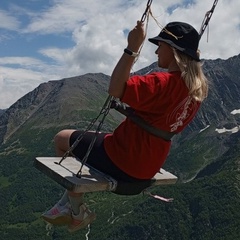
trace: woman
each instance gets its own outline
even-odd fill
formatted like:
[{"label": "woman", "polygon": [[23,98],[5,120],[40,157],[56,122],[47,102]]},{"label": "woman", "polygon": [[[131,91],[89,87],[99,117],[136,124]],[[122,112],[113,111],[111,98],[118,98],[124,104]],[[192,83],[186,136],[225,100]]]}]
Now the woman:
[{"label": "woman", "polygon": [[[128,45],[116,66],[112,74],[109,87],[109,94],[117,98],[132,107],[137,115],[156,128],[161,130],[168,134],[181,132],[192,120],[208,92],[208,85],[207,80],[202,71],[198,50],[199,34],[191,25],[181,22],[171,22],[164,27],[158,36],[149,39],[150,42],[158,46],[156,53],[158,57],[158,66],[167,69],[167,72],[157,72],[142,76],[135,76],[129,77],[132,66],[145,37],[143,22],[138,21],[136,27],[128,34]],[[100,133],[88,159],[87,163],[97,169],[113,177],[120,183],[127,183],[126,186],[131,183],[138,183],[139,187],[130,190],[126,187],[117,187],[115,194],[137,194],[150,185],[150,180],[159,170],[166,159],[172,142],[163,138],[154,136],[137,125],[131,119],[127,118],[111,133]],[[83,193],[75,193],[65,191],[64,195],[54,207],[42,215],[43,219],[53,224],[68,224],[69,231],[72,232],[85,227],[95,219],[95,213],[91,212],[83,202]],[[82,132],[74,130],[62,130],[55,137],[56,154],[62,156]],[[78,158],[83,159],[94,133],[88,132],[73,152]]]}]

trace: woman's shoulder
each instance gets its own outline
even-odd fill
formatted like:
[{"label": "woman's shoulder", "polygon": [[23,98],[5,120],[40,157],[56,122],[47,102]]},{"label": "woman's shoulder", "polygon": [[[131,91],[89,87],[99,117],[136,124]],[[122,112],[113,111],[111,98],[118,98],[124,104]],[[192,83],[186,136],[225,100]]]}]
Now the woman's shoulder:
[{"label": "woman's shoulder", "polygon": [[150,73],[152,74],[148,77],[154,79],[155,82],[159,82],[160,84],[165,86],[169,84],[171,84],[177,81],[180,82],[177,80],[182,79],[181,74],[181,72],[177,72],[177,71],[175,72],[158,72]]},{"label": "woman's shoulder", "polygon": [[145,75],[149,77],[164,78],[168,79],[171,78],[181,78],[181,72],[179,71],[170,72],[164,71],[160,71],[162,72],[153,72],[149,74]]}]

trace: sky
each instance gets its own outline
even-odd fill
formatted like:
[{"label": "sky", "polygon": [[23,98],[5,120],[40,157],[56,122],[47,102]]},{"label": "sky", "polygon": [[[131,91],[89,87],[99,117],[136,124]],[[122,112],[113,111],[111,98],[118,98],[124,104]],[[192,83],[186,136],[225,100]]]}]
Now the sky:
[{"label": "sky", "polygon": [[[21,1],[17,0],[1,0],[0,11],[0,109],[7,109],[20,98],[37,87],[44,82],[91,73],[102,73],[110,75],[127,44],[127,34],[136,24],[137,20],[141,19],[142,15],[146,8],[147,0],[32,0]],[[201,58],[207,59],[228,58],[240,54],[240,1],[234,0],[219,0],[211,19],[209,26],[202,37],[199,47],[201,51]],[[184,21],[189,23],[199,31],[206,12],[212,8],[214,0],[153,0],[151,8],[153,15],[159,24],[150,16],[147,31],[147,38],[158,35],[162,27],[171,21]],[[158,60],[154,52],[157,47],[145,40],[139,59],[133,67],[134,71],[149,65]]]}]

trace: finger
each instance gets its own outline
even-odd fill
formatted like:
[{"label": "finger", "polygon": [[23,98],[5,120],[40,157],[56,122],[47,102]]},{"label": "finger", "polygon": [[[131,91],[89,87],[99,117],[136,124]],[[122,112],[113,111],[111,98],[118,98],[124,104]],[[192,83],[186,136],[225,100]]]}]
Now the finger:
[{"label": "finger", "polygon": [[138,28],[139,27],[143,27],[144,25],[144,23],[142,21],[138,20],[137,23]]}]

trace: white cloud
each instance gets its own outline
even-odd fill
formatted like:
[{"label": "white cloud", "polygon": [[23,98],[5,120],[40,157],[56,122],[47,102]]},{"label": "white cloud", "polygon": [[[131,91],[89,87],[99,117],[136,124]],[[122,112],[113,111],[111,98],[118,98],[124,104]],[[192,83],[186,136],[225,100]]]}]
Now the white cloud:
[{"label": "white cloud", "polygon": [[17,30],[18,26],[19,28],[20,22],[13,16],[12,16],[7,12],[0,9],[0,30],[1,28],[4,29],[13,30]]},{"label": "white cloud", "polygon": [[23,67],[30,67],[37,66],[41,67],[43,64],[43,62],[37,59],[36,59],[29,57],[3,57],[1,58],[0,59],[0,65],[19,65]]},{"label": "white cloud", "polygon": [[[34,56],[14,57],[10,58],[6,57],[0,59],[0,73],[3,80],[0,86],[0,91],[7,94],[5,104],[1,103],[0,108],[8,106],[19,97],[30,91],[40,83],[47,80],[79,75],[89,72],[102,72],[106,74],[110,74],[127,44],[126,35],[129,30],[133,28],[137,20],[141,18],[148,1],[137,0],[133,1],[125,0],[98,1],[92,0],[52,0],[50,6],[44,5],[36,11],[22,7],[20,1],[10,7],[10,12],[0,10],[0,28],[15,30],[23,38],[36,38],[41,35],[41,47],[35,49]],[[212,59],[221,58],[225,59],[240,53],[240,17],[239,13],[240,1],[232,0],[220,0],[210,22],[209,37],[207,42],[207,29],[201,40],[200,48],[202,58]],[[152,2],[152,11],[158,22],[163,25],[170,21],[187,21],[199,31],[205,13],[212,8],[213,1],[205,0],[188,1],[184,0],[165,0]],[[146,41],[140,57],[133,70],[137,70],[156,61],[155,51],[156,47]],[[72,47],[65,48],[59,47],[58,43],[48,45],[48,36],[60,36],[72,33]],[[150,18],[147,37],[153,37],[159,33],[160,29],[152,18]],[[4,31],[0,38],[6,42],[8,37]],[[38,53],[42,54],[41,61],[35,57]],[[14,93],[7,88],[8,85],[15,88]],[[15,86],[11,85],[14,80]],[[45,42],[42,38],[46,37]]]},{"label": "white cloud", "polygon": [[81,24],[86,22],[90,19],[97,16],[102,15],[109,14],[113,15],[116,10],[120,10],[119,9],[120,2],[123,7],[124,2],[127,6],[127,1],[101,1],[90,0],[86,1],[66,0],[54,0],[53,5],[49,8],[40,12],[34,17],[31,22],[26,29],[26,32],[39,32],[43,34],[48,33],[62,33],[66,31],[72,31]]},{"label": "white cloud", "polygon": [[[59,79],[61,75],[54,74],[60,72],[59,66],[48,66],[36,59],[28,58],[3,58],[5,59],[0,58],[0,93],[1,91],[0,97],[1,109],[7,108],[16,101],[24,95],[38,86],[40,83],[45,82],[50,80]],[[18,66],[14,68],[12,67],[7,67],[7,65],[14,65]],[[3,61],[6,66],[1,66]]]}]

